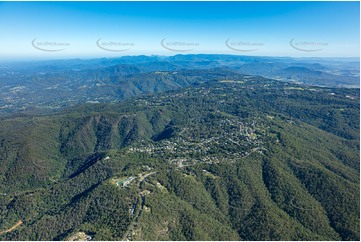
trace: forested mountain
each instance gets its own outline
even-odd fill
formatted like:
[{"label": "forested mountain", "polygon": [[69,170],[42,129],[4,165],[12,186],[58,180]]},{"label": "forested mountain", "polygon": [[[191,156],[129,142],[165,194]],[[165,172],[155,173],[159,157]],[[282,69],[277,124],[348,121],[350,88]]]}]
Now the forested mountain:
[{"label": "forested mountain", "polygon": [[[122,90],[129,99],[111,104],[83,104],[45,115],[20,114],[2,118],[0,124],[0,240],[69,240],[84,234],[96,240],[226,240],[359,240],[360,159],[359,108],[359,89],[311,86],[277,81],[255,76],[242,75],[230,69],[187,70],[150,72],[127,66],[117,66],[105,71],[114,85],[133,85],[135,89],[113,88],[115,92]],[[137,92],[134,99],[128,90],[153,90]],[[112,76],[125,76],[118,81]],[[95,69],[100,74],[104,69]]]},{"label": "forested mountain", "polygon": [[84,103],[107,103],[121,101],[140,94],[167,91],[185,87],[196,82],[204,82],[214,78],[214,74],[223,75],[227,72],[230,76],[239,75],[255,75],[287,82],[329,87],[347,87],[352,88],[359,87],[359,60],[355,59],[315,58],[284,58],[226,55],[177,55],[173,56],[126,56],[118,58],[107,58],[83,60],[79,59],[29,62],[0,63],[0,115],[5,115],[16,112],[32,113],[36,110],[42,113],[56,111],[65,107],[69,107]]}]

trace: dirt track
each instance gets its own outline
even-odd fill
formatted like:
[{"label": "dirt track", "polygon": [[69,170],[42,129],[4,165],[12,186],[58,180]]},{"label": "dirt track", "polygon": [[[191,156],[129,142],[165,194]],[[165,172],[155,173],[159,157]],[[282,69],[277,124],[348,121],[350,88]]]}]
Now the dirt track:
[{"label": "dirt track", "polygon": [[4,231],[2,231],[1,230],[0,235],[10,232],[14,230],[23,223],[22,220],[19,220],[15,225],[8,229]]}]

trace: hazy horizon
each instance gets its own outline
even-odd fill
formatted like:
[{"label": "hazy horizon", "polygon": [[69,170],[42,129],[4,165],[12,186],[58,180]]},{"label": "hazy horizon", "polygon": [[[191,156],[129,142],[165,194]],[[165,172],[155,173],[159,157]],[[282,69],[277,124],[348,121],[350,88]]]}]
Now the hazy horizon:
[{"label": "hazy horizon", "polygon": [[311,57],[322,58],[360,58],[359,2],[0,2],[0,60],[16,61],[23,60],[34,60],[116,58],[122,56],[152,55],[169,56],[180,54],[221,54],[287,58]]},{"label": "hazy horizon", "polygon": [[166,58],[178,56],[192,56],[203,55],[226,56],[231,56],[257,58],[283,59],[308,60],[326,60],[349,61],[353,61],[360,62],[360,57],[335,57],[329,56],[331,57],[307,56],[274,56],[252,55],[231,54],[215,53],[195,53],[181,54],[176,54],[163,55],[151,54],[142,54],[111,56],[105,56],[83,57],[72,56],[68,57],[57,57],[49,58],[45,57],[31,58],[32,57],[26,58],[16,58],[10,59],[6,58],[0,59],[0,63],[7,63],[30,62],[38,62],[59,61],[78,60],[82,61],[86,61],[104,59],[117,59],[131,57],[157,57],[162,58],[162,57]]}]

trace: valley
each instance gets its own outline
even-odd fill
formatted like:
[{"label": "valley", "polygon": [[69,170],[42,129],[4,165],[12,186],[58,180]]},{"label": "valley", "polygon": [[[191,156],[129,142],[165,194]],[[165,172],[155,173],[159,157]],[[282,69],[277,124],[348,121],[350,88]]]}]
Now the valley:
[{"label": "valley", "polygon": [[64,109],[55,113],[39,115],[21,115],[6,117],[0,121],[0,175],[1,207],[0,232],[10,228],[20,220],[24,223],[10,232],[0,235],[1,240],[63,240],[81,233],[90,236],[92,240],[325,240],[359,240],[359,89],[323,87],[283,82],[261,77],[226,73],[213,70],[200,79],[205,81],[176,89],[154,94],[145,94],[112,104],[84,104]]},{"label": "valley", "polygon": [[0,7],[0,241],[360,241],[360,1],[121,1],[1,1]]},{"label": "valley", "polygon": [[259,76],[287,82],[327,87],[342,87],[355,88],[359,87],[359,60],[354,58],[337,59],[327,58],[285,58],[226,55],[206,55],[178,55],[166,57],[158,56],[126,56],[118,58],[105,58],[85,60],[79,59],[10,63],[0,64],[0,116],[16,113],[33,114],[45,114],[58,111],[65,108],[87,103],[112,103],[129,99],[137,95],[163,92],[200,84],[223,76],[225,81],[235,79],[241,75]]}]

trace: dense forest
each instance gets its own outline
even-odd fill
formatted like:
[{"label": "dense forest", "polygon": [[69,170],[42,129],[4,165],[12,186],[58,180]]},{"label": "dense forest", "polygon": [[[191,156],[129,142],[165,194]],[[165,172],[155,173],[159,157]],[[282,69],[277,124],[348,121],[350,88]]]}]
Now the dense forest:
[{"label": "dense forest", "polygon": [[359,222],[360,176],[359,89],[353,89],[309,86],[276,81],[259,77],[239,75],[229,76],[215,75],[207,82],[198,82],[180,89],[156,94],[146,94],[114,104],[86,104],[69,108],[50,115],[15,115],[0,119],[0,240],[70,240],[82,231],[93,240],[353,240],[360,240]]}]

